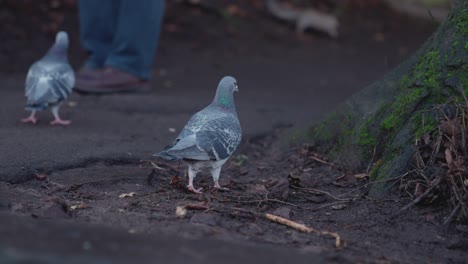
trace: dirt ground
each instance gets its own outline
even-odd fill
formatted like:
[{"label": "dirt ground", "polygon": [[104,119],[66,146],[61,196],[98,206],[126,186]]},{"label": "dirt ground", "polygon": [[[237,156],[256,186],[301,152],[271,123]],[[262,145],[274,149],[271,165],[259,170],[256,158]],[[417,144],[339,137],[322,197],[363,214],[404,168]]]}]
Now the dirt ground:
[{"label": "dirt ground", "polygon": [[[467,226],[459,224],[446,229],[441,223],[448,207],[418,207],[399,215],[395,213],[410,201],[397,193],[378,199],[366,196],[370,183],[329,163],[325,154],[319,154],[306,144],[290,145],[291,129],[307,126],[360,88],[378,78],[408,56],[428,37],[436,26],[431,22],[416,20],[397,14],[373,1],[349,1],[342,17],[341,38],[335,41],[313,33],[298,38],[289,26],[273,19],[262,10],[261,1],[237,1],[240,10],[232,17],[222,17],[210,8],[200,8],[169,1],[164,28],[152,83],[158,89],[150,95],[94,96],[73,95],[78,107],[67,107],[65,113],[75,118],[74,129],[51,129],[45,125],[33,128],[16,123],[22,113],[20,109],[22,73],[47,47],[57,22],[77,39],[77,23],[75,7],[59,7],[53,12],[46,8],[34,17],[34,9],[20,11],[29,16],[14,16],[17,7],[5,0],[10,3],[9,8],[1,11],[0,18],[8,28],[0,33],[7,40],[0,44],[0,59],[14,63],[0,65],[2,89],[0,99],[6,106],[1,110],[0,145],[7,155],[1,156],[0,193],[0,262],[9,263],[120,263],[150,262],[175,263],[281,263],[467,263],[468,253]],[[224,167],[220,181],[228,190],[214,190],[208,174],[196,177],[195,186],[205,189],[201,195],[186,192],[185,165],[148,159],[175,135],[166,130],[170,127],[180,128],[192,112],[204,104],[203,98],[211,96],[212,89],[192,90],[227,71],[238,77],[243,98],[236,101],[245,135],[240,148]],[[337,249],[335,239],[329,236],[301,232],[266,219],[265,213],[275,214],[323,231],[337,232],[344,244]],[[71,62],[77,69],[84,58],[84,52],[76,45],[71,48]],[[28,48],[27,41],[36,43],[35,49]],[[158,113],[157,122],[150,119]]]},{"label": "dirt ground", "polygon": [[[212,189],[212,180],[206,174],[197,178],[196,185],[205,189],[202,195],[190,193],[185,188],[186,178],[178,164],[143,161],[139,164],[113,164],[97,163],[88,167],[54,172],[50,175],[41,175],[37,179],[18,185],[1,184],[1,193],[10,199],[7,210],[14,214],[40,219],[68,220],[76,223],[104,225],[123,230],[134,235],[176,236],[192,240],[211,239],[256,247],[265,245],[328,257],[325,261],[340,262],[459,263],[466,263],[468,241],[465,235],[456,230],[444,229],[441,225],[444,208],[417,208],[400,216],[394,214],[410,200],[394,196],[379,199],[367,198],[368,183],[366,179],[357,179],[352,175],[317,161],[319,157],[308,145],[284,150],[275,134],[251,139],[241,147],[241,152],[249,155],[248,160],[238,155],[228,163],[221,177],[221,184],[230,190],[220,191]],[[337,232],[347,246],[337,249],[335,239],[329,236],[300,232],[265,219],[266,212],[290,219],[322,231]],[[176,214],[176,207],[186,208],[187,212]],[[467,227],[457,226],[461,230]]]}]

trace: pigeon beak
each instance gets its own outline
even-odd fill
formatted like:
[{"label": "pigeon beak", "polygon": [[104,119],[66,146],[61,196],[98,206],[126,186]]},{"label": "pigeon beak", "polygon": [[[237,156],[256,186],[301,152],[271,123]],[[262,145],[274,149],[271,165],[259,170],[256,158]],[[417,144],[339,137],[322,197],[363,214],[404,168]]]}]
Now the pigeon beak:
[{"label": "pigeon beak", "polygon": [[239,90],[237,85],[236,83],[234,90],[234,91],[239,92]]}]

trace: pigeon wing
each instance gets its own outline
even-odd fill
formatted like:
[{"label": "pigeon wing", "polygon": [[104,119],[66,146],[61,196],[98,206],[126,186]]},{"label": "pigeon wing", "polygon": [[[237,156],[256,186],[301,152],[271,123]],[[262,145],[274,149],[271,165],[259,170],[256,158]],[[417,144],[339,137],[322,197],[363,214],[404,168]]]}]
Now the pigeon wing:
[{"label": "pigeon wing", "polygon": [[213,120],[207,124],[205,129],[196,132],[196,136],[197,146],[202,150],[207,153],[211,160],[222,160],[231,156],[241,141],[241,128],[237,117],[233,115],[227,115],[227,116]]},{"label": "pigeon wing", "polygon": [[235,116],[231,115],[224,115],[219,118],[207,120],[203,116],[193,119],[196,121],[200,121],[200,117],[205,122],[189,122],[179,135],[174,143],[168,148],[166,148],[164,152],[178,159],[201,160],[221,160],[229,157],[237,147],[241,139],[241,131],[239,122]]},{"label": "pigeon wing", "polygon": [[64,63],[53,63],[37,62],[31,66],[26,79],[25,94],[28,100],[28,104],[41,105],[52,104],[61,102],[69,96],[74,85],[75,79],[73,71],[69,65]]}]

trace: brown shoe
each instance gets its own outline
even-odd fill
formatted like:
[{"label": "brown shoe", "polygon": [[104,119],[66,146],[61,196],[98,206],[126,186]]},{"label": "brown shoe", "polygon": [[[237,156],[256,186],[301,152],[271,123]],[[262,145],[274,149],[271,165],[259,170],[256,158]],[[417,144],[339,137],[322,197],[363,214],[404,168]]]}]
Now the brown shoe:
[{"label": "brown shoe", "polygon": [[103,70],[102,68],[94,69],[86,65],[83,65],[77,73],[76,75],[77,79],[80,78],[92,78],[96,76],[99,72]]},{"label": "brown shoe", "polygon": [[84,74],[77,73],[76,79],[75,90],[79,92],[88,93],[110,93],[133,92],[145,92],[149,91],[149,87],[148,82],[130,74],[115,68],[108,67],[102,70],[95,70],[92,74],[88,73]]}]

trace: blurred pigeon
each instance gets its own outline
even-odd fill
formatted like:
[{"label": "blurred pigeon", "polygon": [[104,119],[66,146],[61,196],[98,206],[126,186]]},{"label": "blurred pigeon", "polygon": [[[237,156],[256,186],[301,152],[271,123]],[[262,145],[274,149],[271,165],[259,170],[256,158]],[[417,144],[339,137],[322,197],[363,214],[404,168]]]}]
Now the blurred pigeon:
[{"label": "blurred pigeon", "polygon": [[240,143],[242,134],[240,125],[234,103],[233,92],[238,90],[237,82],[233,77],[225,76],[219,83],[213,102],[202,110],[193,115],[172,144],[164,148],[163,152],[153,155],[168,160],[184,160],[188,165],[188,172],[189,180],[188,189],[196,193],[201,193],[201,188],[195,189],[193,185],[193,180],[200,171],[204,169],[209,169],[213,177],[215,188],[222,188],[219,184],[219,179],[221,168],[235,150]]},{"label": "blurred pigeon", "polygon": [[20,120],[25,123],[30,122],[34,124],[38,121],[35,115],[36,111],[44,110],[50,106],[55,119],[49,123],[52,125],[69,125],[72,121],[60,119],[58,112],[60,104],[70,95],[75,82],[74,72],[68,62],[67,53],[69,40],[66,32],[61,31],[57,33],[55,43],[41,59],[33,64],[30,68],[26,79],[25,94],[27,101],[25,109],[31,111],[31,116]]}]

